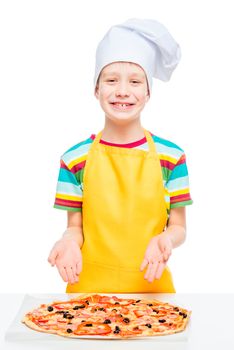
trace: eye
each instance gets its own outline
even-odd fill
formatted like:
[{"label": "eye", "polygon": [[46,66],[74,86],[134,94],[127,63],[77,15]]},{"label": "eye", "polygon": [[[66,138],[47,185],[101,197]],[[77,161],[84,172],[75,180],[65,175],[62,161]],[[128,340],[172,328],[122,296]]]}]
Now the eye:
[{"label": "eye", "polygon": [[107,82],[115,82],[115,79],[107,79]]},{"label": "eye", "polygon": [[135,84],[137,84],[141,82],[137,80],[136,80],[132,80],[131,82]]}]

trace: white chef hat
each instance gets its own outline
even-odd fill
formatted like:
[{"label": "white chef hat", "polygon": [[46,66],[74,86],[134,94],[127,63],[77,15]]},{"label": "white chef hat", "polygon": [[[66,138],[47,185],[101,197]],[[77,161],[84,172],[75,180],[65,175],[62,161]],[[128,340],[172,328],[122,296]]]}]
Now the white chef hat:
[{"label": "white chef hat", "polygon": [[108,64],[119,61],[132,62],[141,66],[144,70],[148,81],[149,89],[151,92],[152,84],[152,77],[165,81],[169,80],[181,57],[181,52],[180,47],[165,27],[165,26],[155,20],[147,19],[140,19],[132,18],[121,24],[112,26],[97,46],[96,55],[96,61],[94,81],[94,86],[96,86],[99,75],[102,69]]}]

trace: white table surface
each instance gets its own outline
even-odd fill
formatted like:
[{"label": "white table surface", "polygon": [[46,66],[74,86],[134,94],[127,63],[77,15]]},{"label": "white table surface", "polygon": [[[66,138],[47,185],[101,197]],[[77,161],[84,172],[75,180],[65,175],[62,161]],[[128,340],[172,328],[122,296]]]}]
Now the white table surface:
[{"label": "white table surface", "polygon": [[[171,342],[168,335],[168,341],[160,342],[153,340],[114,340],[64,339],[61,342],[59,337],[54,342],[40,341],[23,341],[5,341],[5,334],[18,312],[24,298],[24,294],[15,294],[0,294],[0,308],[1,312],[0,325],[0,350],[12,350],[33,349],[44,349],[57,350],[61,349],[70,350],[74,349],[85,350],[107,350],[126,349],[130,350],[147,349],[156,349],[165,350],[169,349],[178,350],[189,350],[193,349],[200,350],[209,348],[213,350],[225,348],[225,350],[234,349],[234,294],[166,294],[164,296],[169,303],[175,301],[180,307],[180,304],[193,311],[189,328],[188,340],[183,342]],[[157,298],[157,293],[154,297]]]}]

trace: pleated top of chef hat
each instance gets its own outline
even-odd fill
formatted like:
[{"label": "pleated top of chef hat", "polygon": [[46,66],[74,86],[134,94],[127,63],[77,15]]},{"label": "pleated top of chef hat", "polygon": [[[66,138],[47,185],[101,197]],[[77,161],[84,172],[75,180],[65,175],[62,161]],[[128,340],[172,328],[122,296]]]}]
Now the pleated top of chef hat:
[{"label": "pleated top of chef hat", "polygon": [[142,19],[132,18],[121,24],[115,25],[111,27],[97,46],[96,55],[96,61],[94,82],[95,88],[101,70],[108,64],[119,61],[132,62],[138,64],[144,69],[148,81],[150,92],[152,87],[152,78],[156,78],[165,81],[169,81],[173,72],[180,60],[181,56],[181,52],[180,47],[168,31],[164,25],[155,20],[149,19]]}]

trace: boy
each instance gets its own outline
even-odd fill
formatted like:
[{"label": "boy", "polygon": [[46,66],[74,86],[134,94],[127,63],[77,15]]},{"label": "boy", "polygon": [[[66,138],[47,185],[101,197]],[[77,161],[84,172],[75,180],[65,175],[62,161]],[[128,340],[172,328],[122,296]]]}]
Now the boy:
[{"label": "boy", "polygon": [[167,81],[180,60],[180,48],[163,25],[153,20],[130,19],[123,24],[111,27],[98,46],[96,54],[95,87],[95,94],[105,114],[105,125],[102,131],[68,150],[62,157],[55,207],[67,210],[68,216],[67,230],[53,248],[48,259],[52,266],[56,265],[63,280],[68,283],[66,292],[113,292],[117,293],[160,292],[176,292],[167,262],[173,249],[184,242],[186,233],[185,206],[192,203],[188,187],[188,177],[184,154],[181,148],[150,133],[141,126],[141,112],[149,99],[152,86],[152,77]]}]

